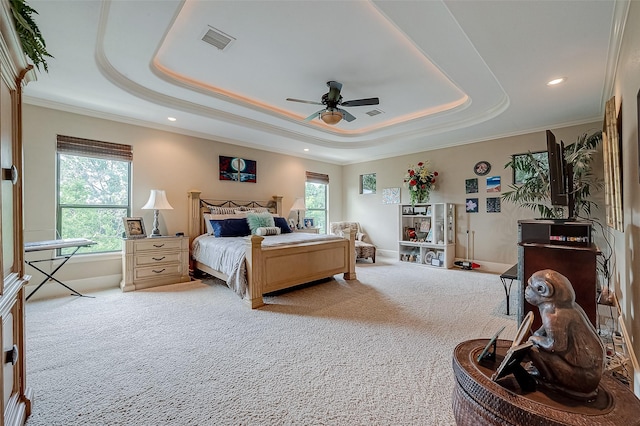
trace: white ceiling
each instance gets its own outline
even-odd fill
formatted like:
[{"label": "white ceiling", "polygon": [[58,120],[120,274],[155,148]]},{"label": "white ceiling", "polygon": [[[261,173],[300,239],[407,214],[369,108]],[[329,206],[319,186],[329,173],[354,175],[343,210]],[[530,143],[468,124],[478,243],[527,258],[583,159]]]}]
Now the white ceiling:
[{"label": "white ceiling", "polygon": [[[611,87],[628,1],[512,1],[198,1],[159,0],[155,1],[35,0],[28,2],[39,13],[35,18],[54,58],[48,60],[49,73],[42,73],[24,89],[27,103],[158,128],[235,144],[343,164],[347,164],[599,120]],[[357,119],[330,127],[319,120],[303,121],[321,106],[286,101],[286,97],[320,102],[330,80],[341,82],[343,100],[380,97],[379,106],[343,107]],[[200,40],[210,26],[236,39],[222,51]],[[557,77],[567,77],[566,83],[549,88],[545,82]],[[373,116],[366,114],[375,108],[384,113]]]}]

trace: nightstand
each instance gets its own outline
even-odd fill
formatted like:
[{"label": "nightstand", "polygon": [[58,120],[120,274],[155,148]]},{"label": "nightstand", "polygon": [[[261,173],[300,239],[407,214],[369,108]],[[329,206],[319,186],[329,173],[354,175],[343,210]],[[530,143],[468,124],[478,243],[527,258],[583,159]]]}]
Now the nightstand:
[{"label": "nightstand", "polygon": [[319,234],[319,228],[303,228],[301,229],[294,229],[293,232],[302,233],[306,233]]},{"label": "nightstand", "polygon": [[120,286],[123,292],[164,285],[190,281],[189,272],[189,240],[187,236],[168,236],[137,239],[123,239],[123,276]]}]

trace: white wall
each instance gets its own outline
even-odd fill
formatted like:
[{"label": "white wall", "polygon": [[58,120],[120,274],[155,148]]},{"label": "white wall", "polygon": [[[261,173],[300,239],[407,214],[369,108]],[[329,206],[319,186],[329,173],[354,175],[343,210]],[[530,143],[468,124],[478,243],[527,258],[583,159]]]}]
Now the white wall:
[{"label": "white wall", "polygon": [[[639,160],[638,146],[640,142],[638,132],[639,108],[638,97],[640,86],[640,18],[640,2],[630,2],[630,8],[624,31],[623,42],[614,86],[617,108],[621,108],[622,126],[622,146],[624,233],[613,231],[615,239],[616,266],[614,272],[614,283],[627,328],[631,335],[636,356],[640,356],[640,211]],[[640,371],[636,370],[636,395],[640,396]]]},{"label": "white wall", "polygon": [[[486,193],[486,176],[500,176],[503,193],[512,183],[511,170],[503,167],[510,159],[511,155],[531,151],[546,150],[546,134],[542,131],[529,134],[419,153],[382,160],[344,166],[344,219],[360,221],[366,232],[381,251],[396,256],[398,248],[398,205],[382,205],[382,188],[402,187],[401,202],[408,204],[410,200],[408,189],[403,186],[403,179],[408,167],[421,161],[429,161],[430,169],[438,171],[436,190],[430,196],[430,202],[447,202],[456,204],[457,220],[456,257],[463,259],[467,257],[467,230],[469,230],[469,256],[481,265],[481,269],[497,272],[502,272],[517,262],[517,220],[538,217],[537,213],[502,201],[502,213],[486,213],[486,197],[498,197],[502,194]],[[603,125],[599,122],[553,130],[557,140],[562,140],[567,144],[574,142],[581,133],[592,133],[601,129]],[[365,173],[377,173],[377,194],[358,195],[359,176]],[[476,176],[473,171],[474,165],[481,160],[488,161],[492,166],[490,173],[485,176]],[[479,194],[465,194],[465,179],[478,178]],[[465,202],[467,197],[479,199],[479,213],[466,213]],[[601,158],[595,161],[594,168],[601,167]]]},{"label": "white wall", "polygon": [[[287,215],[296,197],[304,195],[305,171],[329,174],[330,178],[329,195],[329,220],[342,220],[342,167],[326,163],[192,137],[24,104],[23,112],[25,241],[35,241],[55,238],[56,162],[55,148],[57,134],[132,145],[134,150],[132,202],[132,216],[142,216],[147,229],[151,230],[154,212],[140,209],[148,199],[150,188],[164,189],[174,210],[160,211],[160,230],[164,235],[187,231],[187,190],[200,189],[204,198],[247,200],[264,200],[273,195],[283,195],[284,214]],[[121,261],[118,255],[87,255],[80,259],[73,258],[59,273],[59,279],[77,281],[82,288],[87,289],[113,286],[119,283],[121,272]],[[257,183],[244,183],[218,180],[218,155],[237,156],[257,161]],[[42,276],[28,267],[28,273],[35,274],[31,286],[40,282]],[[56,284],[46,284],[48,290],[65,290]],[[45,289],[37,293],[34,298],[50,295]],[[100,282],[91,282],[90,277],[103,276]]]}]

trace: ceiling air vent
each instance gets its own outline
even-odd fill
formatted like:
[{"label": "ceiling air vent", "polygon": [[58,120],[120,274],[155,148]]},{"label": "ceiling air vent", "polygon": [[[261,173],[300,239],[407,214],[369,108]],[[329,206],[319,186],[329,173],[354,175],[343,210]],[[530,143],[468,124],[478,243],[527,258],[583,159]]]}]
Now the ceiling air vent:
[{"label": "ceiling air vent", "polygon": [[207,32],[203,35],[202,40],[215,47],[220,50],[224,50],[228,46],[236,39],[212,27],[208,27]]},{"label": "ceiling air vent", "polygon": [[383,111],[378,109],[374,109],[367,112],[365,113],[368,115],[372,117],[381,114],[383,114]]}]

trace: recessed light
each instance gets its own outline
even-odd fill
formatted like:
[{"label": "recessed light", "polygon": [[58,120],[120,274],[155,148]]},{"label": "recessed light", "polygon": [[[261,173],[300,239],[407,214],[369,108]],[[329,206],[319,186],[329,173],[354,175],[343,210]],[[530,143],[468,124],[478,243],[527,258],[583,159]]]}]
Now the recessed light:
[{"label": "recessed light", "polygon": [[564,77],[560,78],[557,78],[552,80],[547,83],[548,86],[552,86],[557,85],[566,81],[566,78]]},{"label": "recessed light", "polygon": [[308,148],[304,148],[303,151],[308,152],[311,150]]},{"label": "recessed light", "polygon": [[168,117],[167,119],[172,122],[175,122],[177,119],[174,117]]}]

